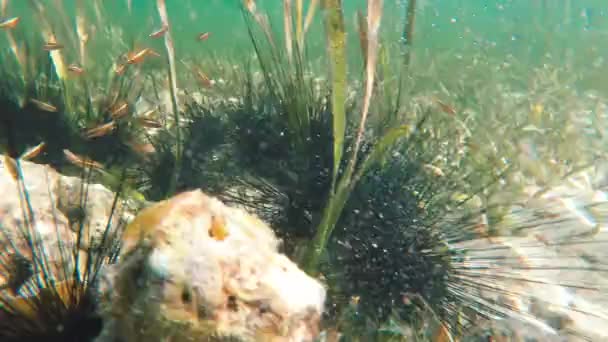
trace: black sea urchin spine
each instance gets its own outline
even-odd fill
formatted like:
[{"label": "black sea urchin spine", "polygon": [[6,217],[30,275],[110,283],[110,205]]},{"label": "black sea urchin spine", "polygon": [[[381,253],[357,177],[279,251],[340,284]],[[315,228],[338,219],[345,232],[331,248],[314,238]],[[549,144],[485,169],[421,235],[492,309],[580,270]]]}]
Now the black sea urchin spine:
[{"label": "black sea urchin spine", "polygon": [[[99,303],[96,288],[100,270],[104,264],[114,259],[120,229],[113,227],[118,209],[119,194],[114,199],[108,221],[100,241],[92,241],[89,235],[85,217],[81,216],[78,221],[72,222],[72,227],[76,227],[76,237],[62,236],[52,195],[49,188],[49,197],[52,212],[53,222],[42,222],[36,216],[38,202],[32,201],[26,186],[28,177],[18,165],[19,174],[15,184],[18,188],[21,199],[22,217],[14,226],[8,225],[1,227],[3,247],[0,265],[0,274],[8,283],[7,289],[0,290],[0,341],[92,341],[101,330],[102,322],[97,312]],[[84,170],[80,183],[79,205],[85,216],[87,212],[89,170]],[[36,230],[42,225],[49,224],[56,230],[49,234],[52,244]],[[16,133],[10,125],[5,125],[9,138]],[[9,145],[8,151],[14,155],[14,146]],[[9,217],[3,217],[3,222],[9,222]]]}]

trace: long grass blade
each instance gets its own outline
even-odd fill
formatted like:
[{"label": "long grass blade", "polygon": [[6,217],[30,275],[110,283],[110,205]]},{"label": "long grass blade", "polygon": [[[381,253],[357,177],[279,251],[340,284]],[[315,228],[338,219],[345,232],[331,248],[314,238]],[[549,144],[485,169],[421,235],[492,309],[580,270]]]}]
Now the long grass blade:
[{"label": "long grass blade", "polygon": [[[45,11],[46,11],[42,4],[39,2],[34,0],[30,0],[30,4],[36,14],[39,21],[40,22],[41,32],[44,40],[48,42],[56,42],[57,40],[50,23],[47,19]],[[64,61],[63,55],[61,50],[53,50],[49,52],[49,53],[54,64],[55,70],[57,77],[61,80],[65,80],[67,73],[67,67]]]},{"label": "long grass blade", "polygon": [[303,0],[296,0],[296,38],[298,43],[300,43],[303,39],[302,40],[303,30]]},{"label": "long grass blade", "polygon": [[411,56],[411,47],[413,43],[414,35],[415,22],[416,6],[416,0],[408,0],[408,4],[406,18],[406,24],[403,35],[405,47],[406,47],[405,58],[404,62],[406,66],[410,64]]},{"label": "long grass blade", "polygon": [[165,0],[157,0],[157,8],[163,27],[167,27],[167,31],[164,35],[165,49],[166,49],[169,74],[170,92],[172,104],[172,108],[174,117],[177,143],[176,146],[175,169],[169,190],[169,195],[175,190],[179,173],[179,169],[181,160],[181,143],[179,115],[179,107],[177,95],[177,86],[175,60],[175,54],[173,41],[171,35],[171,30],[167,13]]},{"label": "long grass blade", "polygon": [[83,5],[83,0],[77,0],[76,5],[76,30],[78,38],[79,45],[79,49],[80,65],[85,68],[86,64],[85,46],[88,41],[88,34],[86,30],[86,26],[85,9]]},{"label": "long grass blade", "polygon": [[364,101],[359,126],[353,151],[353,155],[349,164],[347,175],[351,174],[354,169],[357,159],[358,152],[362,141],[365,125],[369,112],[373,90],[376,70],[376,64],[378,53],[378,47],[379,45],[378,38],[383,2],[382,0],[368,0],[367,31],[367,48],[366,71],[366,83]]},{"label": "long grass blade", "polygon": [[340,178],[335,193],[333,193],[325,207],[316,233],[311,245],[303,259],[304,270],[310,274],[315,275],[317,271],[318,264],[329,239],[354,187],[358,181],[369,169],[373,165],[381,161],[389,149],[396,144],[397,141],[410,135],[412,130],[410,126],[404,125],[390,130],[377,142],[369,156],[366,158],[361,167],[352,178],[347,174]]},{"label": "long grass blade", "polygon": [[[378,37],[383,1],[379,0],[368,0],[368,48],[366,74],[366,90],[360,123],[352,156],[344,174],[334,187],[337,177],[337,169],[339,165],[335,165],[332,183],[332,191],[324,210],[314,238],[304,257],[304,269],[309,273],[314,275],[317,271],[318,264],[333,230],[337,223],[340,216],[357,181],[370,166],[381,158],[389,147],[399,138],[407,135],[411,131],[407,125],[387,132],[377,145],[362,167],[353,178],[357,157],[357,153],[360,146],[371,100],[374,80],[378,46]],[[327,32],[330,43],[330,59],[334,68],[338,67],[345,72],[345,66],[340,65],[347,62],[344,55],[340,55],[339,51],[344,52],[344,41],[336,41],[336,36],[343,35],[345,31],[337,32],[338,25],[330,15],[336,15],[336,9],[341,16],[341,1],[328,1],[324,4],[335,7],[326,7],[326,10],[334,10],[334,13],[328,12]],[[340,133],[344,134],[345,112],[338,113],[334,112],[334,134]],[[337,145],[338,137],[334,137],[334,160],[337,164],[341,159],[342,145]],[[333,92],[346,90],[338,87],[346,84],[345,75],[338,75],[345,78],[336,80],[336,76],[333,76]],[[342,109],[344,111],[344,102],[341,102]],[[335,60],[338,55],[342,60]],[[336,128],[343,130],[336,133]],[[337,44],[337,49],[333,49]],[[344,81],[343,85],[340,81]]]},{"label": "long grass blade", "polygon": [[[26,56],[20,48],[13,34],[12,30],[6,30],[7,38],[10,48],[16,59],[21,69],[21,73],[19,74],[21,79],[24,84],[26,83],[27,67],[27,63]],[[25,99],[23,99],[19,106],[23,106],[25,103]]]},{"label": "long grass blade", "polygon": [[308,8],[304,24],[303,33],[301,39],[302,40],[298,42],[301,49],[303,46],[304,40],[310,26],[311,25],[318,6],[319,0],[311,0]]},{"label": "long grass blade", "polygon": [[346,46],[344,20],[342,10],[342,4],[341,0],[325,0],[324,4],[326,13],[326,30],[331,68],[332,86],[332,93],[331,98],[333,125],[334,151],[334,165],[333,172],[332,189],[334,188],[337,178],[342,158],[346,123],[346,116],[345,107],[347,88]]},{"label": "long grass blade", "polygon": [[262,30],[271,46],[274,52],[276,51],[276,47],[273,36],[270,26],[268,18],[264,15],[262,13],[258,13],[256,4],[254,0],[243,0],[243,6],[246,11],[251,14],[251,15]]},{"label": "long grass blade", "polygon": [[284,23],[284,36],[287,56],[289,61],[292,62],[293,54],[293,33],[292,26],[293,28],[292,7],[292,0],[283,0],[283,7],[284,11],[283,15]]},{"label": "long grass blade", "polygon": [[359,41],[362,53],[364,63],[363,65],[366,69],[368,51],[367,28],[365,16],[363,14],[359,9],[357,13]]}]

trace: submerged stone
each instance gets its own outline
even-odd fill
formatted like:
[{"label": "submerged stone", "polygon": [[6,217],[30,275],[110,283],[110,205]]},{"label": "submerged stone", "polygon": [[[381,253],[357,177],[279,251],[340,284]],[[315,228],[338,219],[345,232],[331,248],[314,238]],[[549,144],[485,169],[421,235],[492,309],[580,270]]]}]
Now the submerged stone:
[{"label": "submerged stone", "polygon": [[325,289],[318,281],[308,276],[286,257],[278,252],[278,241],[271,229],[262,221],[240,209],[230,207],[198,190],[183,193],[143,210],[126,229],[119,263],[108,270],[102,290],[104,304],[105,330],[97,341],[113,341],[117,338],[126,341],[202,341],[234,338],[245,341],[313,341],[318,334],[318,326],[325,298]]}]

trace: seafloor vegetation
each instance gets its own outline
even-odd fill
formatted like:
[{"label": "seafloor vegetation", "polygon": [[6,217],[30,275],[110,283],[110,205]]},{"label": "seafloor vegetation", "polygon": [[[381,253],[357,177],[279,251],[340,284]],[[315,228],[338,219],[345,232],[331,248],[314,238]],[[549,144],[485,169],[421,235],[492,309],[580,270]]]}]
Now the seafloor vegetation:
[{"label": "seafloor vegetation", "polygon": [[[348,30],[341,0],[281,1],[284,16],[274,21],[251,0],[243,1],[241,14],[251,53],[237,59],[211,53],[178,55],[175,50],[171,16],[162,0],[156,1],[158,19],[142,33],[128,35],[103,9],[103,1],[77,1],[68,10],[62,1],[26,1],[28,18],[12,13],[15,1],[2,1],[0,85],[0,107],[4,129],[0,143],[10,165],[20,158],[54,166],[63,174],[84,175],[89,181],[101,183],[133,202],[134,209],[196,187],[227,202],[243,206],[270,224],[283,241],[282,249],[305,270],[325,282],[329,292],[323,339],[335,342],[338,331],[346,341],[462,340],[489,320],[521,315],[517,307],[475,296],[477,288],[500,294],[499,278],[512,278],[507,261],[484,264],[498,273],[489,276],[467,262],[466,241],[486,240],[485,249],[504,248],[494,237],[515,236],[557,217],[539,211],[533,219],[519,219],[513,207],[562,183],[567,177],[589,170],[604,158],[606,103],[600,92],[581,92],[577,87],[579,73],[559,63],[530,66],[514,57],[500,60],[480,50],[458,60],[430,50],[416,50],[416,1],[410,0],[405,8],[404,40],[392,39],[393,22],[384,15],[382,0],[368,0],[358,13],[355,33]],[[11,305],[12,296],[1,294],[0,307],[13,319],[0,321],[0,335],[18,339],[19,334],[74,318],[69,310],[95,312],[94,304],[78,299],[65,308],[46,309],[38,318],[49,320],[47,325],[18,324],[20,311]],[[89,264],[92,278],[75,277],[83,289],[69,292],[72,297],[95,300],[90,290],[100,263],[111,261],[116,245],[110,242]],[[204,44],[214,36],[202,31],[193,43]],[[45,297],[32,306],[39,310],[52,301]],[[29,262],[44,264],[44,249]],[[359,46],[353,47],[346,34],[358,36]],[[43,278],[38,285],[46,289],[55,285]],[[311,49],[323,39],[328,49]]]}]

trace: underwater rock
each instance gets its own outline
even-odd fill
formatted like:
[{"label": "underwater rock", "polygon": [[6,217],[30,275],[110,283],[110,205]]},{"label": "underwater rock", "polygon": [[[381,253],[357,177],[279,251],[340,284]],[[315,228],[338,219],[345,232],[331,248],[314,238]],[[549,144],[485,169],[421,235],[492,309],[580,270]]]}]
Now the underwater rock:
[{"label": "underwater rock", "polygon": [[[87,237],[83,242],[82,248],[86,248],[88,240],[95,241],[100,241],[107,226],[115,195],[112,191],[99,184],[86,184],[86,201],[82,203],[83,199],[82,193],[85,188],[81,178],[62,175],[49,166],[26,161],[20,162],[26,188],[31,205],[36,215],[37,224],[41,225],[58,222],[59,225],[67,224],[75,234],[82,223],[84,231],[83,235]],[[0,176],[0,188],[5,191],[0,203],[4,211],[13,211],[16,215],[13,222],[1,222],[9,231],[15,230],[17,225],[22,224],[23,217],[17,184],[7,172],[3,172]],[[117,227],[119,221],[130,215],[124,209],[120,201],[114,211],[124,215],[114,215],[110,226]],[[0,169],[5,169],[3,161],[0,161]]]},{"label": "underwater rock", "polygon": [[234,338],[245,341],[312,341],[318,334],[318,326],[325,298],[325,289],[319,282],[308,276],[286,257],[278,252],[278,241],[271,229],[259,219],[238,208],[229,207],[198,190],[183,193],[143,210],[126,229],[119,263],[107,269],[101,290],[104,304],[103,314],[106,321],[103,332],[97,341],[114,341],[117,337],[125,341],[210,341]]},{"label": "underwater rock", "polygon": [[[51,268],[46,276],[61,277],[66,276],[66,269],[72,269],[74,261],[73,247],[80,247],[80,254],[85,255],[90,241],[99,241],[108,223],[109,212],[112,208],[114,193],[100,185],[88,185],[86,208],[82,208],[80,200],[82,189],[82,180],[77,177],[64,176],[49,166],[25,161],[20,162],[26,191],[33,217],[29,217],[24,210],[25,200],[20,194],[17,183],[6,169],[3,157],[0,162],[0,188],[2,192],[0,199],[0,247],[0,288],[12,290],[16,294],[19,290],[18,286],[33,280],[33,276],[43,276],[39,274],[32,274],[33,270],[27,270],[32,263],[33,254],[38,254],[38,258],[42,257]],[[9,275],[14,275],[19,269],[8,269],[17,267],[16,259],[23,261],[21,271],[22,275],[14,287],[10,285],[15,279],[9,281]],[[79,261],[81,269],[85,267],[86,257],[82,256]],[[83,223],[81,239],[77,238],[81,219]],[[114,220],[120,220],[122,215],[115,215]]]},{"label": "underwater rock", "polygon": [[[89,237],[83,241],[83,248],[95,247],[101,241],[109,223],[111,227],[118,227],[121,220],[130,216],[122,202],[119,202],[114,210],[115,213],[121,213],[112,215],[112,223],[108,221],[113,210],[113,203],[115,198],[115,194],[100,184],[87,184],[86,210],[81,209],[81,204],[82,180],[77,177],[71,177],[59,176],[54,191],[56,198],[57,207],[69,220],[72,231],[77,232],[82,223],[84,230],[84,236]],[[90,247],[89,242],[95,245]]]},{"label": "underwater rock", "polygon": [[[27,247],[28,241],[24,236],[34,236],[40,245],[45,246],[50,262],[59,266],[61,258],[58,246],[59,241],[73,241],[73,233],[69,228],[69,222],[65,216],[58,212],[49,198],[49,188],[54,188],[59,175],[50,168],[27,162],[20,163],[25,175],[25,185],[28,191],[30,201],[35,204],[31,207],[36,219],[33,233],[27,224],[16,182],[7,171],[4,162],[4,158],[0,159],[0,188],[2,192],[0,199],[0,227],[2,231],[0,235],[0,266],[0,287],[10,289],[15,293],[19,292],[19,289],[32,274],[26,270],[32,257],[32,249]],[[22,273],[16,283],[10,284],[16,280],[10,278],[16,273]],[[17,264],[21,264],[21,272],[16,268]],[[18,258],[23,263],[16,263]]]}]

